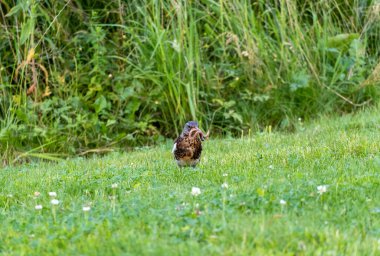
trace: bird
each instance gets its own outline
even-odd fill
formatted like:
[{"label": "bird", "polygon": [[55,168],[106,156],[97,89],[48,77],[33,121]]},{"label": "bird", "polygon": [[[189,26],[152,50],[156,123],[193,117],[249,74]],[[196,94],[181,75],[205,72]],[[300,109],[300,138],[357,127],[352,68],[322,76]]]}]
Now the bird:
[{"label": "bird", "polygon": [[205,135],[198,127],[198,123],[195,121],[190,121],[185,124],[182,132],[174,142],[174,145],[172,151],[173,154],[178,166],[181,167],[187,167],[191,166],[191,167],[195,168],[200,161],[202,150],[202,141],[209,137],[209,132]]}]

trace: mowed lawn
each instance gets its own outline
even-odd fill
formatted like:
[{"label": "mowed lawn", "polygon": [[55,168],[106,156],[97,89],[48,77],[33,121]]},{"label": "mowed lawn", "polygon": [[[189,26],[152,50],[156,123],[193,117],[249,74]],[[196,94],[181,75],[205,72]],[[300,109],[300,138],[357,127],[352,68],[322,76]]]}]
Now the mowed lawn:
[{"label": "mowed lawn", "polygon": [[[4,255],[380,255],[380,111],[375,109],[352,116],[331,119],[323,118],[317,122],[306,126],[300,122],[296,134],[266,133],[254,134],[251,138],[225,139],[211,139],[205,142],[202,161],[198,168],[178,169],[172,159],[170,143],[156,147],[140,149],[133,152],[114,153],[108,156],[68,160],[57,163],[38,163],[5,168],[0,171],[1,192],[0,197],[1,216],[0,253]],[[200,194],[196,196],[192,194],[192,187],[200,188]],[[48,192],[56,192],[56,197],[49,196]],[[57,205],[50,203],[54,199],[58,200]],[[35,209],[35,205],[41,205],[43,209]]]}]

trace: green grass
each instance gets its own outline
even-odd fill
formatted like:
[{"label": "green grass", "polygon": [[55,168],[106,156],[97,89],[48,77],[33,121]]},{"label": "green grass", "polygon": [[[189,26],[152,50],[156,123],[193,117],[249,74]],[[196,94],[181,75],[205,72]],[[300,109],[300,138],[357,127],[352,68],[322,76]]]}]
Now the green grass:
[{"label": "green grass", "polygon": [[[178,170],[172,159],[170,144],[90,159],[76,159],[55,163],[37,163],[3,169],[0,173],[1,191],[0,197],[1,221],[0,252],[4,255],[238,255],[380,255],[380,135],[379,131],[380,109],[336,119],[323,118],[310,126],[299,122],[296,134],[262,133],[240,139],[213,139],[205,142],[203,158],[199,168]],[[48,191],[55,191],[60,204],[53,209],[50,203]],[[327,192],[319,196],[316,188],[320,185],[328,185]],[[191,195],[192,186],[201,188],[201,194],[196,197]],[[82,206],[91,205],[90,212],[82,212]],[[39,203],[44,207],[40,212],[33,208]],[[33,195],[36,190],[42,193],[36,200]],[[220,187],[225,181],[229,184],[227,190]],[[282,206],[279,200],[284,200],[288,203]],[[111,184],[118,184],[118,188],[112,189]]]}]

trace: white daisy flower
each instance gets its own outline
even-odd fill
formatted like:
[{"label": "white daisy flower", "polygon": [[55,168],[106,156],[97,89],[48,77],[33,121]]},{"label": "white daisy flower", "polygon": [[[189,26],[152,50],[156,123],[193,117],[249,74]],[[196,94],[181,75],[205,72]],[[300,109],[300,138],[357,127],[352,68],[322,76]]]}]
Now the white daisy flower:
[{"label": "white daisy flower", "polygon": [[200,188],[196,187],[192,187],[191,193],[193,196],[197,196],[201,194],[201,192]]},{"label": "white daisy flower", "polygon": [[327,187],[329,186],[325,185],[319,185],[321,186],[317,186],[317,190],[320,195],[322,195],[322,194],[327,192]]},{"label": "white daisy flower", "polygon": [[50,192],[48,193],[50,197],[56,197],[57,195],[57,193],[55,192]]},{"label": "white daisy flower", "polygon": [[58,205],[60,203],[59,200],[55,199],[53,199],[52,201],[51,199],[51,204],[54,205]]}]

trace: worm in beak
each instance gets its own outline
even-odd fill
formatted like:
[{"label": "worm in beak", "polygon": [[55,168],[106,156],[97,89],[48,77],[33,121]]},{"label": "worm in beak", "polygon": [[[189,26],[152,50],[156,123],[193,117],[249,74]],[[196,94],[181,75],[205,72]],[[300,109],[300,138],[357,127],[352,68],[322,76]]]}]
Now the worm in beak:
[{"label": "worm in beak", "polygon": [[193,139],[197,137],[199,135],[200,140],[203,141],[209,137],[209,130],[205,136],[204,133],[198,128],[196,127],[194,128],[190,131],[190,137]]}]

